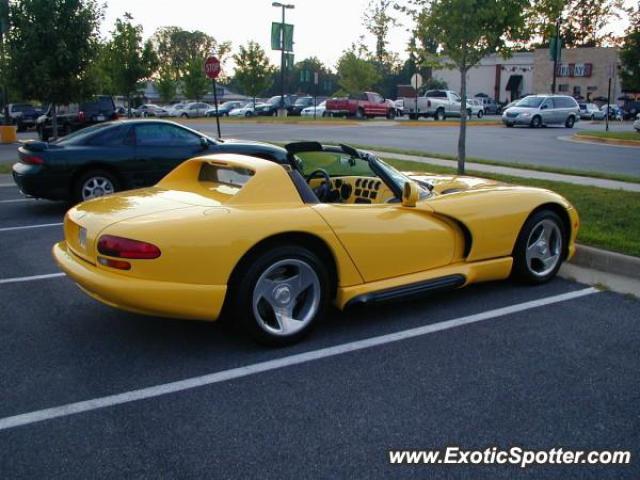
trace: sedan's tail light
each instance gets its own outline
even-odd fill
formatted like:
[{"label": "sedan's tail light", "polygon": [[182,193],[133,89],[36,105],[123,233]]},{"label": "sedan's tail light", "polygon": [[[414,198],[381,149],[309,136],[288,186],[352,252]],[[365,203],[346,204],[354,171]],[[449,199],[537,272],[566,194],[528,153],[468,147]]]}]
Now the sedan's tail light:
[{"label": "sedan's tail light", "polygon": [[81,122],[85,122],[86,120],[86,116],[84,111],[79,111],[78,116],[78,121]]},{"label": "sedan's tail light", "polygon": [[31,165],[40,165],[44,164],[44,160],[40,157],[32,155],[22,155],[20,159],[22,163],[28,164]]},{"label": "sedan's tail light", "polygon": [[153,259],[158,258],[161,254],[160,249],[155,245],[145,242],[109,235],[102,235],[98,242],[98,249],[99,253],[113,257],[135,259]]}]

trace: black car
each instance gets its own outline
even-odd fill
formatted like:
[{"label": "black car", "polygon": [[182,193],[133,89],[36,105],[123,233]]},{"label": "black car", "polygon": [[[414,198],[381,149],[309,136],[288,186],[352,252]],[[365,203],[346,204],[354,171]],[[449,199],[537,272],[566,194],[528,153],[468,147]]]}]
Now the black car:
[{"label": "black car", "polygon": [[[264,103],[256,105],[255,115],[264,116],[276,116],[278,111],[281,107],[281,95],[272,97]],[[293,106],[297,98],[296,96],[292,95],[284,95],[284,108],[288,109]]]},{"label": "black car", "polygon": [[[56,111],[58,130],[58,135],[63,136],[95,124],[117,119],[118,117],[112,96],[103,95],[99,95],[90,100],[79,103],[57,106]],[[52,122],[52,110],[50,105],[45,114],[39,117],[36,122],[36,127],[40,139],[46,141],[53,135]]]},{"label": "black car", "polygon": [[160,120],[128,120],[111,122],[86,128],[52,143],[37,141],[28,142],[18,148],[19,162],[13,165],[13,179],[25,195],[53,200],[70,200],[77,202],[112,192],[153,185],[183,161],[198,155],[214,153],[231,153],[246,154],[282,163],[290,163],[286,149],[268,144],[228,140],[214,140],[196,131],[172,122]]},{"label": "black car", "polygon": [[[219,116],[229,116],[229,113],[234,109],[241,108],[248,102],[242,101],[227,101],[217,106],[219,107],[217,111]],[[208,109],[205,113],[205,117],[216,117],[216,111],[215,107]]]},{"label": "black car", "polygon": [[[300,97],[295,100],[294,104],[287,108],[288,115],[295,116],[300,116],[303,109],[314,105],[314,97],[308,96]],[[320,101],[317,103],[321,103]]]}]

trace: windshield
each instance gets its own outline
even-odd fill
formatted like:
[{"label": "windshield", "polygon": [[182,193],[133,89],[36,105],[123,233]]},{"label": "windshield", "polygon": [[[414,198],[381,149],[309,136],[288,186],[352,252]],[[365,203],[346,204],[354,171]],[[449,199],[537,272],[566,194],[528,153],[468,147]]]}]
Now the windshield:
[{"label": "windshield", "polygon": [[312,102],[312,98],[308,97],[304,97],[296,100],[295,103],[296,106],[303,106],[308,104]]},{"label": "windshield", "polygon": [[519,107],[528,108],[538,108],[542,103],[545,99],[545,97],[529,96],[531,97],[526,97],[518,102],[515,106]]}]

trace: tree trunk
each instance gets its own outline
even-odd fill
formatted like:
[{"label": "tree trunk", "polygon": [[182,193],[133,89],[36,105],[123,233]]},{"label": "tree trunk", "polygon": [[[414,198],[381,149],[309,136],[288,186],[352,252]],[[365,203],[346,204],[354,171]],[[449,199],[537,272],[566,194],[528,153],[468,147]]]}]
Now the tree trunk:
[{"label": "tree trunk", "polygon": [[458,166],[457,171],[458,175],[464,175],[465,171],[466,147],[466,126],[467,118],[466,95],[466,75],[467,71],[465,67],[460,69],[461,77],[461,93],[460,120],[460,129],[458,143]]},{"label": "tree trunk", "polygon": [[51,106],[52,124],[52,135],[51,135],[54,141],[58,139],[58,126],[57,111],[56,104],[52,102]]},{"label": "tree trunk", "polygon": [[130,95],[127,95],[127,118],[131,118],[132,117],[131,106],[131,99]]}]

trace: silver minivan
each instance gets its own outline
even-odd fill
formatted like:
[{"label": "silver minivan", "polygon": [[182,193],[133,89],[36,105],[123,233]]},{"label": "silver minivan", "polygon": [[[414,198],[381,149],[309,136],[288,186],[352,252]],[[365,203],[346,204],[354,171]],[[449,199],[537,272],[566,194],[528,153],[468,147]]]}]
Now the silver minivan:
[{"label": "silver minivan", "polygon": [[502,119],[503,123],[508,127],[512,127],[515,125],[524,125],[536,128],[545,125],[563,125],[568,128],[572,128],[576,122],[580,117],[580,109],[578,104],[573,97],[562,95],[531,95],[522,99],[514,106],[507,109],[503,112]]}]

